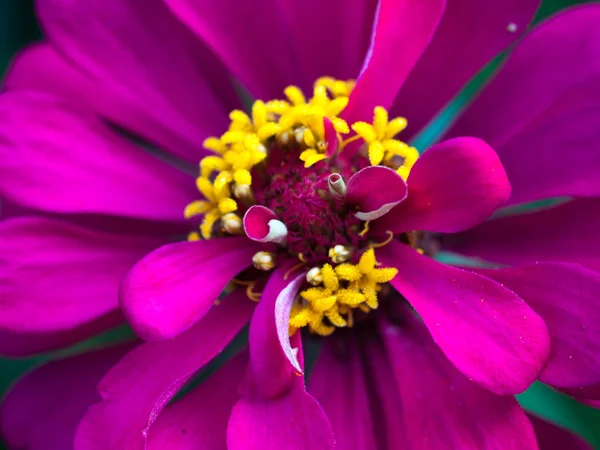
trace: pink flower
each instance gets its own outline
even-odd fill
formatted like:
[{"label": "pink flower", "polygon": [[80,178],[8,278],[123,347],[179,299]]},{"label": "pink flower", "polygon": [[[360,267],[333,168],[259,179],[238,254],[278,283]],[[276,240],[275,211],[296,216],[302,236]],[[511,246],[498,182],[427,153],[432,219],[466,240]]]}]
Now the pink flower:
[{"label": "pink flower", "polygon": [[[127,353],[100,381],[101,402],[91,408],[78,426],[76,448],[198,448],[274,448],[341,448],[441,447],[488,448],[502,442],[517,448],[536,448],[533,426],[512,396],[538,378],[566,391],[591,393],[600,373],[595,351],[600,343],[596,302],[600,288],[594,226],[577,234],[555,234],[573,220],[560,210],[576,213],[585,226],[598,188],[596,144],[595,65],[598,6],[573,9],[543,24],[520,43],[503,70],[447,134],[450,139],[432,147],[416,160],[415,150],[396,138],[410,139],[484,63],[515,40],[533,17],[538,1],[478,2],[390,0],[324,4],[308,0],[286,4],[240,2],[39,0],[37,9],[50,41],[25,51],[15,62],[0,101],[0,193],[34,217],[10,217],[0,224],[6,311],[0,315],[4,353],[21,354],[62,346],[117,323],[117,283],[139,257],[189,231],[180,213],[202,216],[201,241],[170,243],[151,252],[132,269],[121,288],[121,306],[138,335],[150,341]],[[249,321],[249,350],[228,361],[198,389],[174,403],[166,405],[196,373],[224,349]],[[507,202],[517,203],[558,196],[589,197],[543,212],[481,223]],[[463,270],[431,259],[447,248],[509,267]],[[324,346],[306,390],[300,327],[311,331]],[[227,71],[264,102],[254,102],[252,118],[235,111],[227,128],[227,112],[238,107]],[[287,101],[269,104],[291,83],[308,92],[317,79],[312,103],[306,105],[299,88],[286,88]],[[204,198],[200,201],[186,169],[202,159],[197,185]],[[83,403],[65,402],[66,413],[79,419]],[[202,139],[227,131],[223,136],[204,141],[219,157],[199,148]],[[94,385],[110,361],[96,370],[86,386]],[[344,80],[357,76],[356,84],[320,78],[327,74]],[[588,247],[572,250],[578,239]]]}]

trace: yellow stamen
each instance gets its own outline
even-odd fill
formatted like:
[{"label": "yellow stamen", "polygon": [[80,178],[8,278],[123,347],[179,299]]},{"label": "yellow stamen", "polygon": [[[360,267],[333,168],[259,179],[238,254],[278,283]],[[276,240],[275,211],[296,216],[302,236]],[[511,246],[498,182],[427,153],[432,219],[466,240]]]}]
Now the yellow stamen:
[{"label": "yellow stamen", "polygon": [[[317,287],[312,287],[299,292],[303,302],[295,304],[290,319],[290,328],[295,329],[303,327],[307,327],[314,333],[322,335],[332,334],[332,327],[322,322],[326,319],[335,327],[351,326],[353,322],[352,310],[357,308],[368,311],[378,307],[377,293],[381,288],[381,284],[389,282],[399,271],[394,268],[378,268],[373,247],[365,251],[356,265],[345,263],[333,268],[329,263],[320,268],[314,268],[308,273],[318,274],[321,279]],[[317,278],[311,277],[312,281]]]}]

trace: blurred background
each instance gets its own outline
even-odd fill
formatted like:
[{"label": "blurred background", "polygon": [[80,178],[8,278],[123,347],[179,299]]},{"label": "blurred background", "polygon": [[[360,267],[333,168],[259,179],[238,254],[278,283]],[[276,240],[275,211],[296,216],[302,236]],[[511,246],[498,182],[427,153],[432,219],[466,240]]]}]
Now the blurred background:
[{"label": "blurred background", "polygon": [[[592,409],[564,396],[560,395],[543,385],[536,384],[518,398],[522,406],[538,415],[563,426],[585,437],[596,449],[600,449],[600,410]],[[36,22],[32,0],[0,0],[0,74],[3,74],[12,57],[24,46],[41,38],[42,34]],[[16,360],[0,359],[0,394],[2,395],[21,374],[35,366],[51,359],[77,353],[87,349],[104,345],[108,343],[131,337],[131,331],[121,327],[78,346],[33,358]],[[417,148],[425,148],[457,109],[473,95],[494,69],[492,64],[466,87],[458,97],[418,139]],[[578,4],[591,1],[563,0],[543,0],[536,21],[541,20],[559,10]],[[5,448],[0,441],[0,450]]]}]

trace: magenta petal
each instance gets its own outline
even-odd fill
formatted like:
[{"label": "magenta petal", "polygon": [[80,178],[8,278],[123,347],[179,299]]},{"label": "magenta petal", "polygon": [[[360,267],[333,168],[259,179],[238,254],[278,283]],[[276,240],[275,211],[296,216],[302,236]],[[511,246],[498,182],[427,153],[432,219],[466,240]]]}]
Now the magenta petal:
[{"label": "magenta petal", "polygon": [[[93,88],[80,93],[81,97],[71,96],[77,106],[84,99],[105,117],[151,142],[161,146],[196,164],[203,152],[200,145],[203,138],[225,129],[227,125],[227,111],[235,104],[233,87],[227,72],[214,55],[172,15],[162,0],[127,1],[115,0],[99,0],[82,2],[75,0],[37,0],[38,17],[51,43],[89,80],[93,81]],[[60,85],[64,83],[60,74],[46,73],[46,66],[38,65],[37,72],[52,79],[39,83]]]},{"label": "magenta petal", "polygon": [[393,376],[393,372],[382,342],[378,335],[377,341],[373,339],[365,342],[361,339],[367,360],[364,365],[370,372],[375,389],[376,395],[371,394],[371,402],[379,400],[373,422],[377,439],[379,444],[378,448],[385,449],[396,447],[400,449],[409,448],[404,423],[404,416],[411,413],[410,411],[404,412],[400,406],[401,402],[400,393]]},{"label": "magenta petal", "polygon": [[382,219],[374,223],[372,229],[380,232],[391,231],[395,233],[417,230],[423,230],[439,232],[453,232],[469,228],[483,221],[508,200],[511,190],[510,185],[496,153],[483,141],[473,138],[457,138],[440,143],[427,150],[417,161],[411,171],[408,180],[408,197]]},{"label": "magenta petal", "polygon": [[300,1],[284,1],[279,3],[285,16],[287,30],[290,32],[295,49],[294,57],[304,78],[299,85],[305,92],[311,92],[314,81],[325,75],[344,80],[356,78],[368,46],[377,0],[353,0],[350,5],[347,0],[304,0]]},{"label": "magenta petal", "polygon": [[389,168],[381,166],[371,166],[363,169],[353,175],[348,182],[346,199],[349,204],[355,206],[359,211],[354,215],[361,220],[374,220],[386,214],[393,208],[405,199],[407,195],[407,187],[402,177],[393,170]]},{"label": "magenta petal", "polygon": [[350,342],[343,355],[336,355],[336,342],[328,341],[319,356],[310,378],[309,391],[319,403],[327,415],[331,423],[336,440],[336,448],[352,450],[371,450],[377,448],[374,432],[368,394],[366,388],[368,382],[365,377],[363,370],[358,347],[355,338],[348,335]]},{"label": "magenta petal", "polygon": [[205,241],[185,242],[172,244],[161,247],[138,262],[123,281],[120,291],[120,303],[125,314],[138,335],[147,340],[157,340],[170,338],[187,329],[199,320],[212,306],[227,285],[234,276],[252,264],[252,255],[261,247],[244,237],[231,237]]},{"label": "magenta petal", "polygon": [[597,94],[600,90],[600,73],[596,77],[578,85],[561,96],[547,111],[536,118],[534,122],[499,148],[498,152],[513,187],[513,194],[510,200],[511,204],[537,200],[557,196],[600,196],[600,158],[598,157],[600,120],[600,99]]},{"label": "magenta petal", "polygon": [[451,136],[468,134],[484,139],[497,150],[513,186],[513,203],[533,200],[556,195],[599,195],[600,185],[597,175],[599,168],[597,154],[599,142],[597,130],[600,125],[599,106],[597,93],[600,88],[600,62],[597,57],[600,47],[600,33],[597,25],[600,18],[600,8],[597,3],[569,9],[549,19],[534,29],[515,50],[504,67],[450,131]]},{"label": "magenta petal", "polygon": [[45,94],[29,92],[2,93],[0,100],[0,192],[14,201],[27,206],[51,212],[70,213],[98,213],[160,221],[183,222],[183,207],[195,197],[192,178],[171,167],[120,136],[94,115],[71,108],[60,101]]},{"label": "magenta petal", "polygon": [[527,415],[534,428],[539,447],[539,450],[592,450],[592,447],[581,438],[569,431],[535,416],[531,414]]},{"label": "magenta petal", "polygon": [[490,279],[478,274],[441,264],[428,257],[419,254],[407,245],[393,241],[386,246],[377,250],[377,257],[384,265],[398,268],[401,272],[390,282],[413,306],[422,318],[435,341],[453,364],[468,377],[495,393],[502,394],[515,394],[525,390],[534,382],[546,361],[550,348],[550,338],[543,320],[521,299],[511,291]]},{"label": "magenta petal", "polygon": [[528,266],[505,269],[481,271],[484,275],[497,281],[516,293],[538,314],[544,319],[551,337],[551,350],[549,359],[540,376],[540,381],[562,388],[574,388],[600,382],[600,274],[577,265],[564,263],[541,263]]},{"label": "magenta petal", "polygon": [[30,331],[27,332],[7,330],[0,330],[0,355],[11,357],[22,357],[70,346],[97,334],[104,332],[126,321],[118,309],[113,311],[94,320],[82,324],[74,328],[63,331],[36,332]]},{"label": "magenta petal", "polygon": [[380,0],[377,9],[371,37],[371,42],[355,87],[350,97],[350,102],[341,115],[347,122],[370,121],[375,106],[390,107],[408,74],[425,49],[434,33],[442,15],[446,0],[426,0],[422,1],[406,0]]},{"label": "magenta petal", "polygon": [[323,118],[324,130],[324,138],[327,145],[326,156],[331,157],[336,153],[339,143],[338,139],[338,135],[331,120],[326,117]]},{"label": "magenta petal", "polygon": [[266,398],[274,398],[282,395],[289,390],[295,378],[294,371],[301,374],[303,370],[297,357],[298,348],[294,351],[289,336],[289,319],[292,303],[305,279],[303,274],[291,280],[286,280],[285,274],[289,267],[283,266],[275,270],[270,277],[251,321],[249,333],[250,359],[256,386],[261,395]]},{"label": "magenta petal", "polygon": [[287,235],[287,230],[284,224],[277,220],[276,214],[268,208],[260,205],[254,205],[247,210],[244,216],[243,221],[244,230],[247,236],[251,239],[258,242],[271,242],[280,243],[285,242]]},{"label": "magenta petal", "polygon": [[276,329],[280,345],[289,363],[299,374],[303,373],[303,367],[298,357],[299,347],[293,348],[289,334],[289,320],[294,300],[297,296],[300,288],[306,279],[304,274],[300,274],[294,279],[281,291],[277,297],[274,310],[275,315]]},{"label": "magenta petal", "polygon": [[40,450],[73,448],[73,441],[77,425],[86,412],[89,406],[99,401],[100,397],[96,390],[96,385],[105,374],[124,354],[131,347],[127,345],[88,353],[66,359],[58,360],[46,364],[25,375],[12,388],[4,399],[0,411],[0,429],[4,442],[12,449]]},{"label": "magenta petal", "polygon": [[256,97],[265,100],[278,97],[286,85],[295,83],[301,78],[294,55],[292,40],[282,13],[282,9],[276,0],[260,0],[260,3],[231,0],[224,0],[216,2],[208,2],[189,0],[164,0],[177,17],[210,46],[231,71],[252,93]]},{"label": "magenta petal", "polygon": [[533,427],[514,397],[493,394],[472,382],[452,366],[436,346],[425,328],[414,318],[407,317],[400,327],[382,321],[381,330],[400,395],[402,410],[406,412],[403,425],[407,433],[408,449],[434,449],[489,450],[501,449],[528,450],[537,448]]},{"label": "magenta petal", "polygon": [[302,383],[294,383],[293,388],[285,395],[279,398],[270,400],[245,398],[239,401],[233,409],[229,423],[227,441],[229,450],[277,450],[281,449],[292,450],[333,450],[335,447],[333,434],[327,417],[315,399],[305,392]]},{"label": "magenta petal", "polygon": [[147,445],[147,450],[163,450],[167,449],[188,450],[204,449],[209,450],[226,450],[226,440],[227,426],[232,408],[239,399],[240,395],[235,388],[241,381],[248,363],[248,356],[244,353],[226,363],[217,371],[181,399],[172,404],[166,406],[150,430]]},{"label": "magenta petal", "polygon": [[489,221],[462,233],[444,237],[443,244],[449,250],[499,263],[512,264],[525,264],[540,261],[556,261],[573,262],[596,269],[600,268],[600,201],[596,199],[578,199],[549,209],[517,216],[506,217]]},{"label": "magenta petal", "polygon": [[[27,334],[48,335],[47,339],[54,340],[50,335],[54,333],[58,335],[75,331],[75,335],[82,338],[99,331],[93,323],[104,317],[108,319],[106,326],[114,325],[116,318],[109,319],[106,315],[115,313],[118,307],[118,288],[120,281],[139,258],[163,243],[161,239],[141,236],[115,235],[90,230],[60,221],[41,218],[13,218],[0,222],[0,327],[1,332]],[[15,341],[1,340],[0,352],[13,353]],[[83,329],[76,330],[89,324],[92,329],[87,335]],[[56,336],[62,345],[62,338]]]},{"label": "magenta petal", "polygon": [[[439,25],[430,43],[405,82],[394,104],[392,117],[401,116],[408,118],[408,129],[401,134],[404,140],[409,139],[425,126],[460,90],[477,72],[495,56],[505,49],[525,32],[539,5],[541,0],[498,0],[492,1],[470,0],[448,1]],[[443,79],[441,83],[440,73]]]},{"label": "magenta petal", "polygon": [[103,401],[92,407],[82,421],[77,432],[75,449],[80,450],[104,450],[108,448],[143,448],[149,430],[165,406],[195,372],[223,350],[226,346],[248,321],[254,306],[253,302],[249,301],[244,292],[239,290],[225,298],[205,316],[203,320],[185,332],[170,340],[143,344],[126,355],[101,381],[99,388]]}]

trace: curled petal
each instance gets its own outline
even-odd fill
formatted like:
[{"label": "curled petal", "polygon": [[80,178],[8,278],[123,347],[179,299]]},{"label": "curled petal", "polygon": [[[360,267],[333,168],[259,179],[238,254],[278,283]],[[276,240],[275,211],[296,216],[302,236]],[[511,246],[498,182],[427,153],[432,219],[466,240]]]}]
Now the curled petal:
[{"label": "curled petal", "polygon": [[407,181],[408,187],[408,197],[382,219],[374,223],[372,229],[379,232],[391,231],[397,233],[415,230],[423,230],[439,232],[453,232],[467,229],[483,221],[508,200],[511,192],[510,184],[498,157],[492,148],[483,141],[473,138],[456,138],[433,146],[420,157],[412,168]]},{"label": "curled petal", "polygon": [[361,220],[373,220],[383,216],[407,197],[407,189],[406,184],[400,175],[393,170],[389,168],[381,166],[371,166],[363,169],[353,175],[348,181],[346,198],[348,203],[357,207],[359,211],[354,215]]},{"label": "curled petal", "polygon": [[266,398],[274,398],[282,395],[290,389],[295,376],[293,372],[303,373],[302,368],[297,356],[298,349],[293,350],[289,336],[289,319],[292,303],[304,278],[303,274],[290,281],[285,280],[285,273],[289,268],[287,264],[277,268],[271,276],[263,293],[250,325],[249,336],[251,364],[256,386],[261,395]]},{"label": "curled petal", "polygon": [[284,223],[278,220],[276,214],[268,208],[258,205],[254,205],[248,209],[243,218],[244,230],[249,238],[258,242],[265,242],[284,243],[287,237],[287,229]]}]

